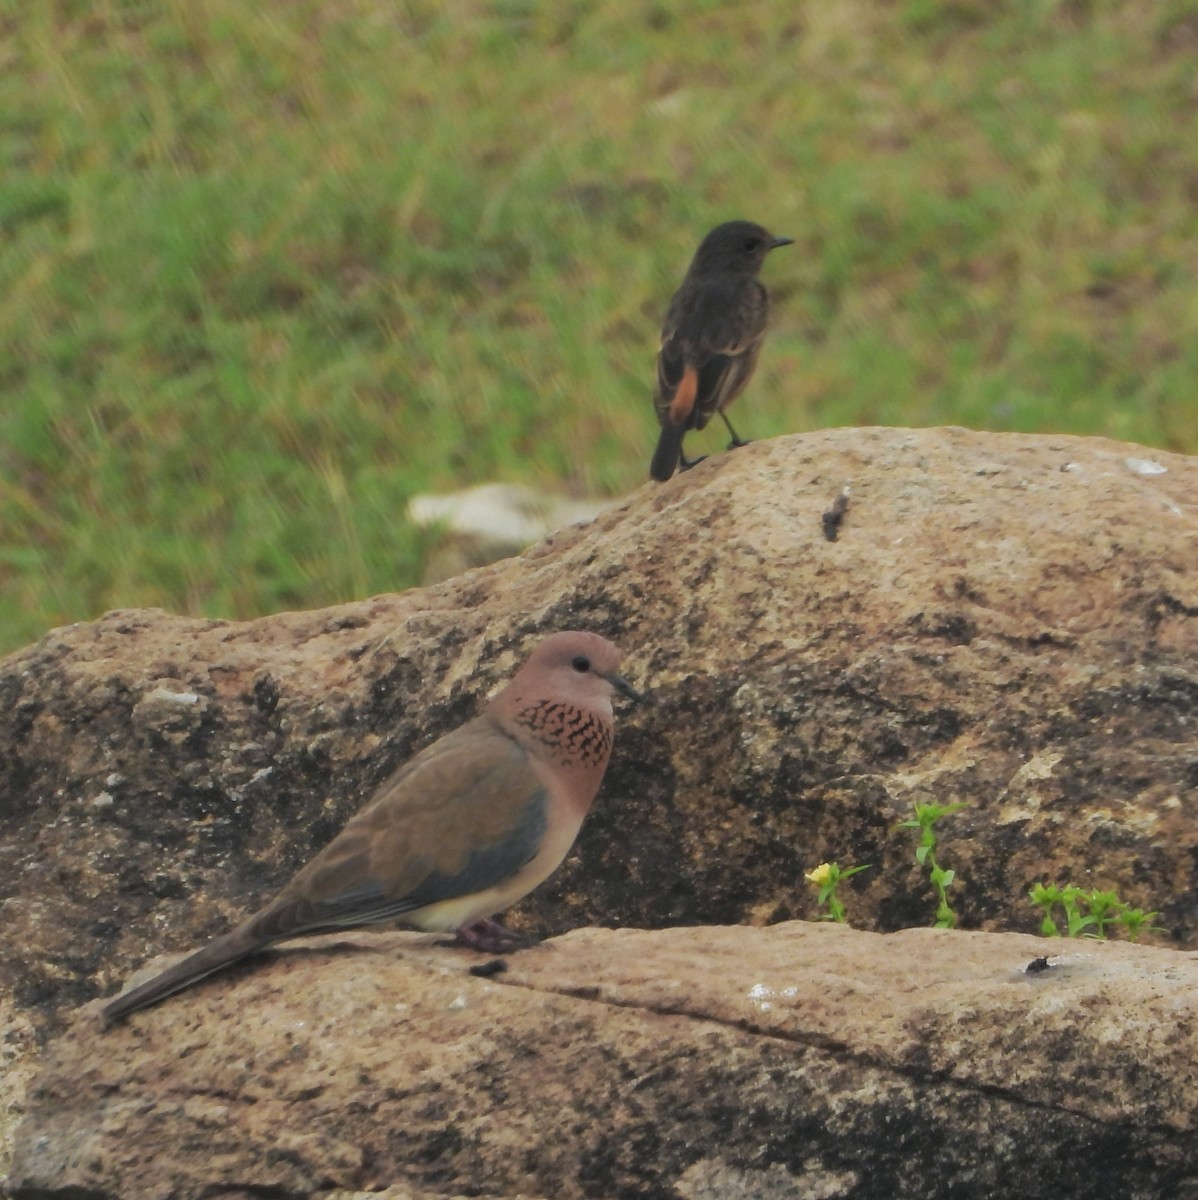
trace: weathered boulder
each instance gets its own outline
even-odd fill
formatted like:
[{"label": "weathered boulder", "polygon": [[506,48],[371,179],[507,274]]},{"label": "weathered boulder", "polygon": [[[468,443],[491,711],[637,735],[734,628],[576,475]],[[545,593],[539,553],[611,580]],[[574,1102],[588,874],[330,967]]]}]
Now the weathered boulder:
[{"label": "weathered boulder", "polygon": [[[1096,439],[844,428],[761,443],[713,459],[509,560],[428,589],[238,624],[127,611],[59,630],[0,663],[0,1013],[8,1062],[0,1114],[19,1111],[20,1070],[33,1026],[44,1039],[77,1003],[116,990],[129,971],[157,952],[190,948],[260,903],[354,811],[395,764],[470,715],[542,632],[571,626],[599,630],[625,647],[627,673],[655,702],[620,717],[613,760],[602,795],[565,867],[513,914],[512,924],[550,935],[578,926],[762,924],[812,913],[803,871],[826,859],[873,865],[847,888],[852,922],[884,931],[930,922],[927,878],[911,864],[911,838],[894,830],[915,799],[969,804],[942,825],[941,859],[959,873],[954,897],[964,927],[1031,930],[1038,924],[1025,892],[1039,878],[1116,888],[1128,902],[1160,910],[1158,943],[1192,947],[1198,940],[1198,500],[1198,460]],[[821,516],[846,484],[852,499],[836,542],[826,540]]]},{"label": "weathered boulder", "polygon": [[[1085,1197],[1194,1197],[1198,1185],[1198,955],[1121,944],[1047,942],[1027,935],[910,930],[888,936],[796,921],[766,929],[581,930],[511,957],[507,973],[481,980],[465,969],[476,956],[416,934],[355,934],[306,942],[218,978],[100,1035],[88,1011],[51,1048],[18,1136],[12,1184],[17,1200],[86,1196],[95,1200],[313,1195],[397,1185],[422,1194],[740,1200],[849,1197],[860,1200],[971,1196]],[[1050,949],[1063,951],[1044,971],[1025,968]]]}]

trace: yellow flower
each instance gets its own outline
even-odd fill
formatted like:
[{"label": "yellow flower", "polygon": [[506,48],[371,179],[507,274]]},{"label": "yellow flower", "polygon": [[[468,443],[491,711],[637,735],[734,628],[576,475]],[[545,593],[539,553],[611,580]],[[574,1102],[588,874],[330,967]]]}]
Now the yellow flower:
[{"label": "yellow flower", "polygon": [[832,875],[832,864],[828,863],[822,863],[811,871],[805,873],[805,878],[817,887],[822,887],[828,884]]}]

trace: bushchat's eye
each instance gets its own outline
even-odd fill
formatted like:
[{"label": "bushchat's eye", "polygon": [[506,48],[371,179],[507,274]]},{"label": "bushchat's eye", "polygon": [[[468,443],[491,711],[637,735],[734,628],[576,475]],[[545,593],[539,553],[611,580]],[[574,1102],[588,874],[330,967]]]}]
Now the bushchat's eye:
[{"label": "bushchat's eye", "polygon": [[754,237],[749,237],[743,244],[743,249],[749,253],[753,253],[759,248],[761,243],[759,238]]},{"label": "bushchat's eye", "polygon": [[588,658],[584,656],[577,656],[572,661],[571,665],[574,670],[580,673],[585,673],[591,669],[591,664]]}]

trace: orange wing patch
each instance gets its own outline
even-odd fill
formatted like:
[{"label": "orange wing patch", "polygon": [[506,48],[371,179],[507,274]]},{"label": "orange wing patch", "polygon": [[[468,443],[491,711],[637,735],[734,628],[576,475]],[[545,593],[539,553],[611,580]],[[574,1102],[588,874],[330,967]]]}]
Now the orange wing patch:
[{"label": "orange wing patch", "polygon": [[684,369],[682,376],[669,407],[670,422],[676,426],[681,426],[688,421],[694,407],[697,392],[698,378],[696,367],[688,364]]}]

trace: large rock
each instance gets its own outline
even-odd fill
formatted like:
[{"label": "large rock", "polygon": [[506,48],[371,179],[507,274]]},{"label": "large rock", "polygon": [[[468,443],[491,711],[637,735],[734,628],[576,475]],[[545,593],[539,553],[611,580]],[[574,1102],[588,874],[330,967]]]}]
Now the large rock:
[{"label": "large rock", "polygon": [[[194,946],[258,904],[339,827],[397,762],[471,714],[542,632],[567,627],[595,628],[626,648],[626,672],[655,702],[620,718],[612,767],[599,802],[566,866],[515,913],[513,923],[551,935],[576,926],[762,923],[811,914],[803,871],[828,858],[873,865],[848,888],[853,923],[886,931],[930,922],[933,900],[898,823],[917,799],[970,805],[942,824],[941,861],[959,872],[954,894],[965,927],[1036,929],[1025,891],[1040,878],[1117,888],[1126,901],[1159,910],[1165,945],[1198,941],[1198,737],[1198,460],[1093,439],[849,428],[776,440],[722,455],[510,560],[429,589],[244,623],[190,620],[151,611],[123,612],[57,631],[0,664],[0,1006],[11,1085],[35,1028],[44,1039],[72,1006],[117,986],[152,953]],[[821,516],[846,484],[853,495],[837,541],[825,540]]]},{"label": "large rock", "polygon": [[[420,1194],[740,1200],[927,1200],[932,1197],[1193,1197],[1198,1194],[1198,956],[1120,944],[1054,943],[1033,937],[922,929],[882,935],[796,922],[765,929],[581,930],[511,958],[509,972],[484,980],[467,974],[468,952],[438,947],[428,934],[358,934],[306,943],[202,985],[101,1035],[88,1012],[52,1047],[18,1138],[12,1184],[17,1200],[296,1197],[399,1185]],[[1049,948],[1064,952],[1043,971],[1025,969]]]}]

